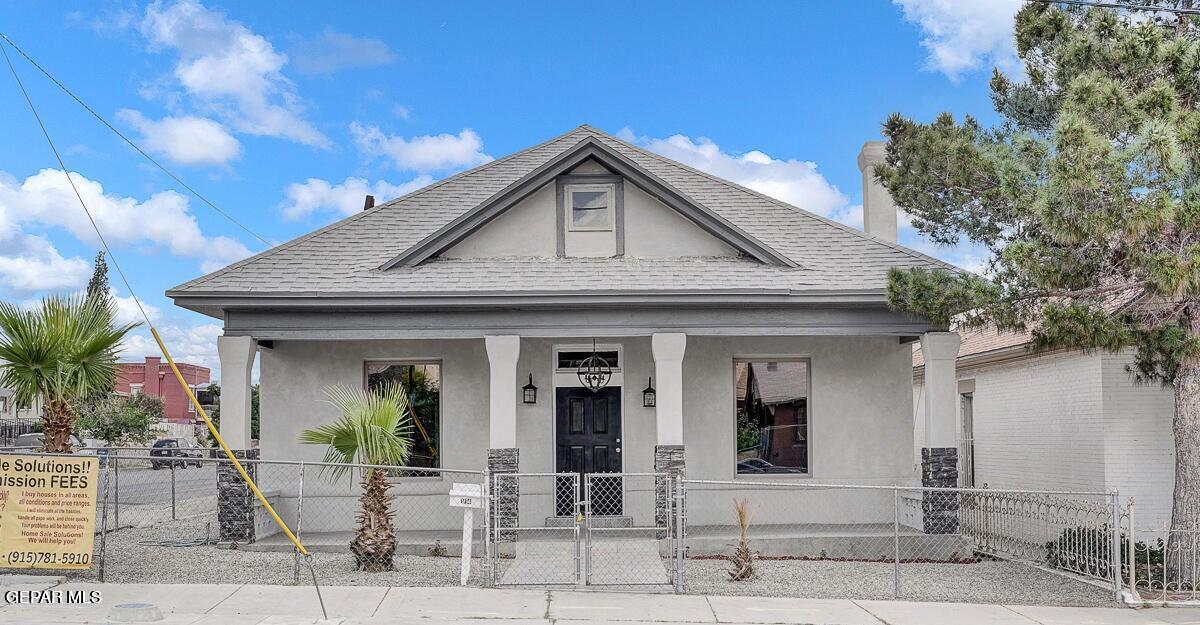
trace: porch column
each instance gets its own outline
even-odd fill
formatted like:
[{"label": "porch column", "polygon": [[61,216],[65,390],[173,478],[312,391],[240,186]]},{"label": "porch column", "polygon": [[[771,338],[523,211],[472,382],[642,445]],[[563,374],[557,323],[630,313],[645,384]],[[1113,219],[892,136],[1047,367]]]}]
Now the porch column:
[{"label": "porch column", "polygon": [[[221,368],[220,422],[219,429],[221,436],[238,458],[259,458],[258,449],[251,449],[251,373],[257,349],[257,343],[250,337],[220,336],[218,340],[218,352]],[[217,467],[219,537],[221,542],[255,542],[254,518],[255,498],[249,487],[230,462],[220,462]],[[256,463],[247,463],[245,467],[252,480],[256,478]]]},{"label": "porch column", "polygon": [[[485,337],[485,345],[489,362],[489,447],[487,461],[488,471],[493,474],[514,473],[519,470],[519,453],[516,440],[517,374],[516,367],[520,349],[520,337],[511,335]],[[497,527],[516,527],[519,519],[519,485],[516,478],[494,478],[497,517],[495,521]],[[510,532],[499,534],[502,540],[512,540]]]},{"label": "porch column", "polygon": [[[924,382],[925,438],[922,449],[922,485],[926,487],[956,487],[958,483],[957,409],[956,400],[957,388],[956,365],[960,344],[959,334],[951,332],[929,332],[921,337],[921,348],[925,364]],[[958,498],[956,494],[944,491],[925,491],[923,498],[924,531],[928,534],[952,534],[958,532]]]},{"label": "porch column", "polygon": [[236,450],[250,449],[251,433],[251,373],[257,349],[256,343],[251,337],[235,336],[219,336],[218,341],[218,352],[221,368],[220,382],[221,392],[219,400],[220,412],[220,434],[230,448]]},{"label": "porch column", "polygon": [[654,473],[668,473],[670,478],[656,478],[656,525],[661,528],[674,521],[670,509],[668,481],[685,472],[685,459],[683,439],[683,391],[682,364],[686,346],[686,335],[682,333],[657,333],[652,335],[652,352],[655,365],[656,406],[656,423],[657,441],[654,452]]}]

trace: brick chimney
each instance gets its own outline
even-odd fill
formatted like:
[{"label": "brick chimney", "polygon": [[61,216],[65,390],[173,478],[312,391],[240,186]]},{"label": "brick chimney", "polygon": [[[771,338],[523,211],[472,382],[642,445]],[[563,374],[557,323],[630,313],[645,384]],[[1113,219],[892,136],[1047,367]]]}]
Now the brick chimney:
[{"label": "brick chimney", "polygon": [[145,394],[155,396],[161,396],[160,381],[160,371],[161,357],[145,357],[144,370],[144,376],[142,392]]},{"label": "brick chimney", "polygon": [[863,186],[863,214],[864,232],[892,242],[897,242],[897,208],[888,191],[876,178],[874,174],[875,165],[883,163],[885,158],[885,141],[869,141],[864,143],[857,159],[857,164],[862,176]]}]

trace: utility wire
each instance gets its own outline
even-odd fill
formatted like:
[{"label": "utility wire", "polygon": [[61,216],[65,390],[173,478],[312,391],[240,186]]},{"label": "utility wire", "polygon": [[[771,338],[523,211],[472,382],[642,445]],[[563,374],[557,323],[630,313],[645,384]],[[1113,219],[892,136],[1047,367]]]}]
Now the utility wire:
[{"label": "utility wire", "polygon": [[1164,12],[1182,15],[1200,15],[1200,9],[1187,7],[1177,8],[1140,4],[1134,4],[1088,0],[1028,0],[1032,2],[1042,4],[1065,5],[1088,7],[1120,9],[1155,12]]},{"label": "utility wire", "polygon": [[32,65],[36,68],[60,89],[74,100],[100,122],[165,174],[197,198],[234,224],[269,247],[273,246],[269,241],[255,232],[218,206],[179,177],[154,158],[112,124],[67,87],[5,34],[0,31],[0,36]]},{"label": "utility wire", "polygon": [[111,260],[118,274],[148,326],[153,328],[151,321],[115,256],[111,250],[92,214],[75,183],[61,155],[51,137],[48,130],[14,66],[5,46],[0,43],[0,50],[21,92],[25,99],[62,171],[90,222],[106,254]]},{"label": "utility wire", "polygon": [[111,260],[122,282],[130,294],[177,379],[190,400],[204,420],[207,427],[225,452],[231,463],[279,527],[305,558],[309,568],[324,618],[328,617],[317,580],[311,554],[279,516],[232,451],[225,443],[219,432],[185,381],[160,336],[142,305],[127,277],[109,246],[70,174],[37,109],[19,76],[4,45],[0,42],[0,51],[55,157],[96,233],[106,254]]}]

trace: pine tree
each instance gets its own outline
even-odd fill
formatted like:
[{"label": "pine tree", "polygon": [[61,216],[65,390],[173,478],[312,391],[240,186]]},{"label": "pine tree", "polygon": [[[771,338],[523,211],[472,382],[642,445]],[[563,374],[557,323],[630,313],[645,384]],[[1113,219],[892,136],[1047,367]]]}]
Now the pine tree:
[{"label": "pine tree", "polygon": [[[1158,382],[1173,389],[1175,397],[1174,436],[1176,459],[1172,528],[1194,527],[1200,513],[1200,18],[1161,12],[1118,11],[1030,2],[1015,17],[1016,48],[1027,75],[1018,81],[996,70],[990,82],[991,98],[1003,122],[989,129],[968,116],[959,123],[948,113],[925,125],[895,114],[886,121],[887,159],[875,172],[899,204],[912,214],[914,228],[943,244],[974,243],[988,252],[989,261],[983,275],[898,269],[889,275],[888,297],[894,308],[919,314],[943,325],[1031,330],[1036,348],[1131,349],[1135,357],[1129,371],[1138,382]],[[1191,579],[1179,562],[1169,562],[1177,579]],[[1180,0],[1159,6],[1190,6],[1190,0]]]},{"label": "pine tree", "polygon": [[89,300],[98,297],[109,297],[109,291],[108,270],[105,257],[105,253],[102,251],[97,253],[94,263],[94,267],[93,274],[89,280],[86,292],[86,296]]}]

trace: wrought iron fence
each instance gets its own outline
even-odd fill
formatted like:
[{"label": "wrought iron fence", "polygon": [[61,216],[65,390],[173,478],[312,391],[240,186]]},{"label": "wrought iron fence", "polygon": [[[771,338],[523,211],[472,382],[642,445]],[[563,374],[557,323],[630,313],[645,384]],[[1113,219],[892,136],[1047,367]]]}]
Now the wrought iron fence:
[{"label": "wrought iron fence", "polygon": [[1159,526],[1142,527],[1137,524],[1134,501],[1128,503],[1128,523],[1121,537],[1121,549],[1125,557],[1122,573],[1133,602],[1161,604],[1200,604],[1200,514],[1183,515],[1186,521],[1173,525],[1170,521]]}]

